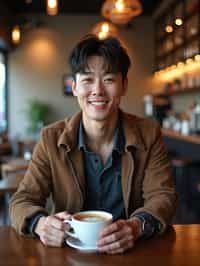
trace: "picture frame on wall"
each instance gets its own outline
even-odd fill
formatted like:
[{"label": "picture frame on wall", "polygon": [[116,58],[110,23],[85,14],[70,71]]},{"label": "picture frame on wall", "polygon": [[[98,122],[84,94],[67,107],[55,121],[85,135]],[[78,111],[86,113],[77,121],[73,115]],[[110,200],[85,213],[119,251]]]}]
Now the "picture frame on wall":
[{"label": "picture frame on wall", "polygon": [[72,91],[72,87],[73,77],[71,74],[64,74],[63,77],[63,89],[64,95],[71,95],[71,96],[73,95]]}]

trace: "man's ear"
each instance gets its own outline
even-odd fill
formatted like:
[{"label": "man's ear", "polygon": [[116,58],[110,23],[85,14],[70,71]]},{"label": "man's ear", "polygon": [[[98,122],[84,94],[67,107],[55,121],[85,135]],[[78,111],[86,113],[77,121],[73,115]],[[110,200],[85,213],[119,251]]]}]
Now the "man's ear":
[{"label": "man's ear", "polygon": [[125,96],[127,92],[128,84],[128,78],[126,77],[123,81],[123,87],[122,96]]},{"label": "man's ear", "polygon": [[72,82],[72,92],[74,96],[77,96],[76,85],[76,83],[74,79]]}]

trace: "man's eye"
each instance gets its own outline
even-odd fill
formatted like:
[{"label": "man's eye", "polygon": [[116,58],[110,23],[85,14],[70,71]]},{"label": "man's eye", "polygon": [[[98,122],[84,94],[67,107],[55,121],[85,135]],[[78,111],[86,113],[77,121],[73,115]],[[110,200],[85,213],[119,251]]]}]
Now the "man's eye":
[{"label": "man's eye", "polygon": [[104,81],[104,82],[109,83],[115,82],[114,81],[114,79],[112,78],[106,78]]},{"label": "man's eye", "polygon": [[82,80],[84,81],[82,82],[89,83],[93,81],[93,79],[91,78],[86,78]]}]

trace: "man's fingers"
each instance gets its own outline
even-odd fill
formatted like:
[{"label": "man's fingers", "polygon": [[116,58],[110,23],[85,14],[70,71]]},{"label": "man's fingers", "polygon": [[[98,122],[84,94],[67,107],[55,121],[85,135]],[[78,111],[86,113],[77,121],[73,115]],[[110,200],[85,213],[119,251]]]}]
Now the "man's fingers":
[{"label": "man's fingers", "polygon": [[64,241],[65,235],[65,231],[69,229],[69,225],[65,224],[63,220],[69,218],[71,215],[66,212],[62,212],[54,215],[45,217],[41,217],[38,222],[38,224],[36,228],[37,232],[35,231],[39,236],[43,244],[47,246],[54,246],[58,247],[62,246]]},{"label": "man's fingers", "polygon": [[134,245],[134,241],[133,237],[126,237],[128,238],[123,238],[115,242],[110,243],[101,247],[98,246],[98,250],[101,252],[104,252],[112,254],[119,253],[121,253],[128,249],[133,247]]},{"label": "man's fingers", "polygon": [[120,227],[121,229],[124,225],[124,221],[123,220],[119,220],[109,225],[104,228],[103,229],[100,234],[101,237],[104,237],[120,230]]},{"label": "man's fingers", "polygon": [[51,246],[62,246],[64,239],[64,231],[61,230],[51,225],[47,225],[46,227],[45,225],[40,235],[40,238],[42,242],[46,245]]},{"label": "man's fingers", "polygon": [[62,222],[67,219],[69,220],[71,216],[71,215],[65,212],[66,213],[62,212],[64,213],[59,213],[55,215],[46,217],[45,225],[47,226],[51,226],[63,231],[68,230],[70,226],[66,223]]},{"label": "man's fingers", "polygon": [[128,250],[132,248],[133,248],[134,244],[134,243],[129,242],[126,247],[121,248],[117,249],[110,250],[105,253],[110,254],[119,254],[123,253]]},{"label": "man's fingers", "polygon": [[66,212],[62,212],[55,214],[55,218],[56,217],[62,220],[69,219],[70,219],[72,215],[65,211]]},{"label": "man's fingers", "polygon": [[134,245],[135,240],[135,236],[132,228],[128,222],[124,220],[119,220],[102,230],[101,235],[101,239],[97,241],[97,246],[99,251],[111,254],[117,254],[122,253],[128,249],[132,248]]},{"label": "man's fingers", "polygon": [[101,239],[97,241],[97,246],[101,247],[102,246],[115,242],[121,239],[122,237],[122,233],[124,233],[120,231],[115,233],[114,233],[108,236],[104,237]]},{"label": "man's fingers", "polygon": [[44,236],[40,237],[41,242],[45,245],[48,246],[61,247],[63,244],[64,238],[58,239],[60,238],[51,238],[50,236],[46,237],[48,236]]},{"label": "man's fingers", "polygon": [[48,216],[45,221],[45,225],[48,227],[53,227],[60,230],[64,230],[64,225],[63,223],[58,217],[54,216]]}]

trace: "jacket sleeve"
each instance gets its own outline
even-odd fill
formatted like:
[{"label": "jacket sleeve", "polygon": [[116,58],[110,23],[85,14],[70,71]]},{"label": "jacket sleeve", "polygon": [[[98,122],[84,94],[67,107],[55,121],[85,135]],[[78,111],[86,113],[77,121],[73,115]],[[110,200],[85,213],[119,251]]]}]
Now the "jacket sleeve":
[{"label": "jacket sleeve", "polygon": [[136,210],[131,216],[137,213],[142,212],[146,212],[150,214],[156,218],[161,224],[160,233],[163,233],[168,225],[170,224],[175,214],[177,202],[177,195],[175,189],[170,162],[168,158],[165,146],[162,137],[160,126],[156,124],[156,127],[154,127],[152,136],[153,136],[150,146],[148,147],[148,151],[145,168],[143,181],[142,186],[142,190],[144,202],[144,206]]},{"label": "jacket sleeve", "polygon": [[28,169],[23,179],[20,184],[16,193],[12,196],[10,204],[10,210],[11,223],[19,234],[26,234],[27,221],[37,213],[43,213],[47,216],[47,212],[45,208],[46,201],[50,194],[52,185],[51,171],[48,156],[48,152],[45,146],[45,130],[41,131],[40,139],[34,150]]}]

